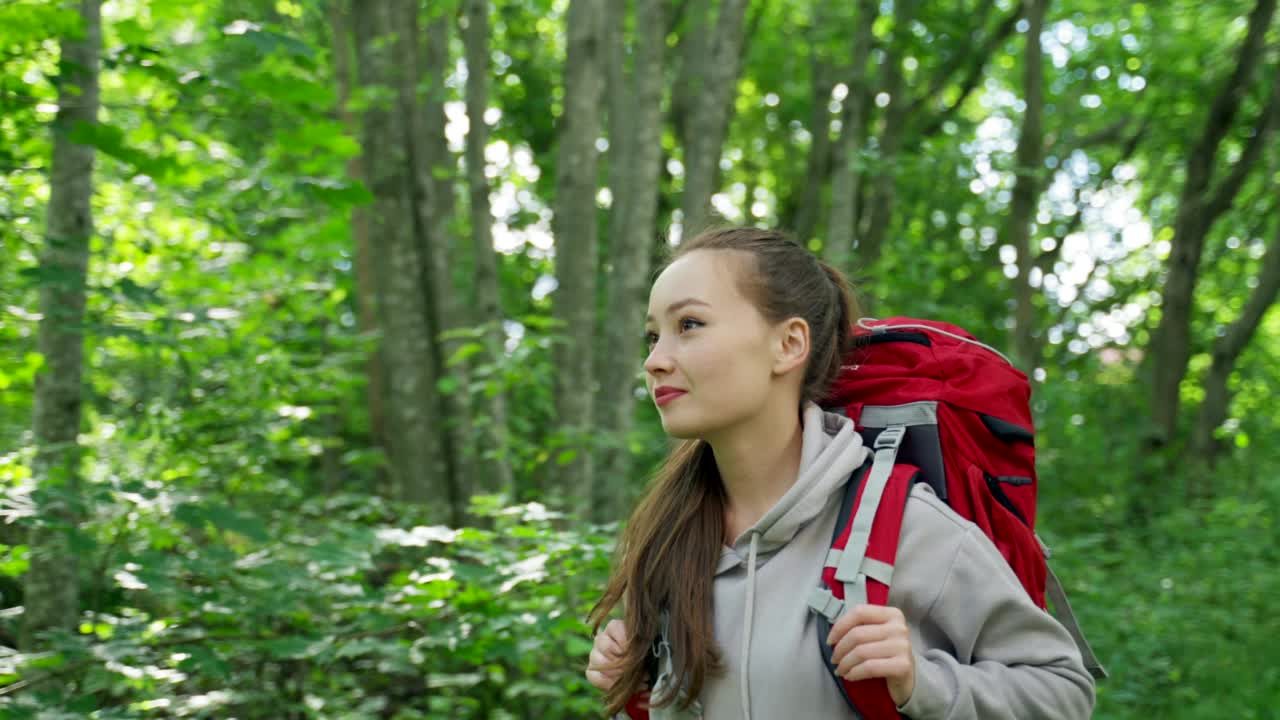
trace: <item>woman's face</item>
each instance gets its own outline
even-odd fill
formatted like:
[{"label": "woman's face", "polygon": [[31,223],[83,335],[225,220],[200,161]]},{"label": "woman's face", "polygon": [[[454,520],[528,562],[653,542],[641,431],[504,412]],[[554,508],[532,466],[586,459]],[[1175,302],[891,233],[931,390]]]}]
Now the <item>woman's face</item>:
[{"label": "woman's face", "polygon": [[677,438],[707,438],[752,418],[763,410],[772,389],[776,363],[776,332],[756,308],[739,290],[738,273],[743,272],[750,258],[734,251],[698,250],[676,260],[663,271],[651,288],[646,329],[650,352],[644,364],[647,388],[660,412],[664,431]]}]

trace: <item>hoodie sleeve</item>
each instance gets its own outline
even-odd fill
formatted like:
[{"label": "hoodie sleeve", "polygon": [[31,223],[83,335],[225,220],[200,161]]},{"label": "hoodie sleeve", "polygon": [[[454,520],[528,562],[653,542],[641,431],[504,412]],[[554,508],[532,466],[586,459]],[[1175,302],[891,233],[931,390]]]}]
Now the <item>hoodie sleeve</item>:
[{"label": "hoodie sleeve", "polygon": [[[926,573],[913,573],[922,591],[930,584],[933,590],[906,602],[924,610],[915,638],[927,638],[922,647],[915,647],[916,683],[912,696],[899,710],[913,720],[981,720],[1043,718],[1061,720],[1090,717],[1095,700],[1094,685],[1069,634],[1052,616],[1034,604],[996,548],[979,529],[950,512],[941,502],[931,498],[923,504],[910,502],[899,560],[910,535],[932,547],[933,562],[950,560],[949,566],[930,583]],[[906,532],[914,519],[930,525],[921,532]],[[941,550],[953,546],[954,555]],[[930,603],[925,610],[918,601]]]}]

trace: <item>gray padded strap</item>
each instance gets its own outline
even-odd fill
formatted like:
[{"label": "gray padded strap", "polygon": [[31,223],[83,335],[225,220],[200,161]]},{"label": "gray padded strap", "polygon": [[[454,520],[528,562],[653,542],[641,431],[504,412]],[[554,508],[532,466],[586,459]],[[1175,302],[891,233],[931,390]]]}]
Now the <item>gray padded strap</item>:
[{"label": "gray padded strap", "polygon": [[842,550],[835,548],[831,548],[828,552],[824,561],[824,567],[833,568],[838,567],[839,561],[843,553]]},{"label": "gray padded strap", "polygon": [[858,419],[859,427],[887,427],[893,425],[913,426],[918,425],[937,425],[937,401],[919,401],[891,406],[864,406]]},{"label": "gray padded strap", "polygon": [[1108,674],[1093,652],[1075,616],[1060,580],[1047,564],[1046,592],[1053,607],[1052,614],[1065,628],[1071,636],[1080,651],[1085,667],[1096,680],[1106,679]]},{"label": "gray padded strap", "polygon": [[891,584],[894,566],[890,564],[867,557],[863,559],[862,572],[868,577],[877,580],[887,586]]},{"label": "gray padded strap", "polygon": [[[869,557],[864,557],[860,570],[862,574],[879,581],[886,585],[890,585],[894,566]],[[837,548],[833,548],[828,551],[823,567],[837,568],[844,551]]]},{"label": "gray padded strap", "polygon": [[898,449],[905,435],[905,426],[891,426],[883,430],[876,439],[874,460],[863,489],[862,497],[854,517],[849,537],[836,570],[835,579],[848,584],[856,584],[869,540],[872,524],[895,462]]},{"label": "gray padded strap", "polygon": [[866,575],[859,573],[853,581],[844,583],[844,587],[845,601],[847,605],[852,606],[867,604],[868,601],[866,583]]},{"label": "gray padded strap", "polygon": [[827,588],[820,586],[814,588],[807,601],[807,605],[814,611],[826,618],[830,623],[834,623],[844,611],[846,603],[833,595]]}]

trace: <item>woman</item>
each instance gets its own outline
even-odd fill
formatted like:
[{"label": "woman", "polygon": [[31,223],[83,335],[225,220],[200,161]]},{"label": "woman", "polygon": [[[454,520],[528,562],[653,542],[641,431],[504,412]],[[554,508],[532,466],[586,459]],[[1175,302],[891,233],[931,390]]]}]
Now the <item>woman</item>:
[{"label": "woman", "polygon": [[[643,368],[666,433],[681,440],[636,509],[622,537],[620,560],[592,617],[598,631],[586,674],[615,714],[652,679],[651,718],[854,718],[817,649],[816,622],[805,601],[821,572],[847,479],[869,453],[851,421],[815,405],[835,379],[850,340],[852,309],[846,280],[794,241],[774,231],[737,228],[709,231],[681,245],[652,287],[646,324],[650,351]],[[915,720],[975,718],[1088,718],[1094,702],[1093,684],[1067,631],[1033,603],[992,543],[921,484],[913,489],[907,503],[889,606],[856,605],[835,623],[828,638],[837,675],[849,680],[883,678],[899,711]],[[599,627],[620,602],[626,617]],[[654,638],[665,638],[653,669]]]}]

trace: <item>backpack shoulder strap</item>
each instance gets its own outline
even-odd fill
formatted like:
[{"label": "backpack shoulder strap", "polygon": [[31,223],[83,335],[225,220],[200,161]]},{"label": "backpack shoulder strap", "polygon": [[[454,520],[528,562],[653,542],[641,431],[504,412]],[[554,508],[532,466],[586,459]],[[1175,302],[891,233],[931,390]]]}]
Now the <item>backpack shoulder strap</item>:
[{"label": "backpack shoulder strap", "polygon": [[920,474],[916,467],[894,462],[904,433],[902,428],[887,428],[876,440],[874,458],[855,471],[846,485],[842,504],[823,571],[822,582],[811,594],[808,604],[817,617],[817,637],[824,662],[832,672],[843,696],[857,716],[866,720],[896,720],[899,716],[884,679],[848,682],[834,675],[831,647],[825,642],[831,627],[846,610],[858,604],[887,604],[893,569],[906,501],[912,486]]},{"label": "backpack shoulder strap", "polygon": [[1071,636],[1081,653],[1084,665],[1095,680],[1107,679],[1108,674],[1092,650],[1071,607],[1062,583],[1046,561],[1047,578],[1046,591],[1052,606],[1052,615],[1061,623]]}]

